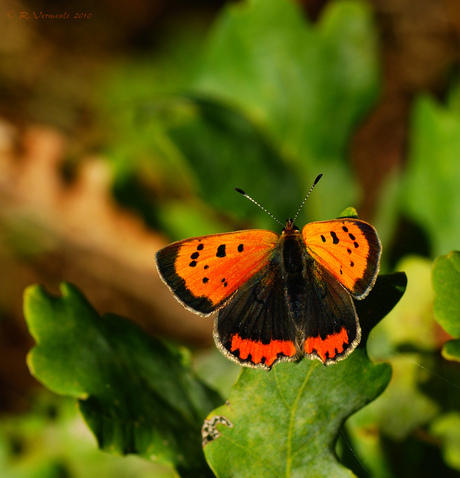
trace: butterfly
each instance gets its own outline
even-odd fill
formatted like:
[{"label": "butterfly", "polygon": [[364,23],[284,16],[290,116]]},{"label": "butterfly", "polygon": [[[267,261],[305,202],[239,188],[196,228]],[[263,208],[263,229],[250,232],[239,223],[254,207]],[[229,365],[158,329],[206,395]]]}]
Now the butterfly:
[{"label": "butterfly", "polygon": [[[353,299],[364,299],[373,287],[379,271],[381,245],[375,228],[366,222],[353,218],[344,218],[308,223],[301,231],[294,224],[295,219],[288,219],[281,234],[266,230],[253,229],[196,237],[175,242],[156,252],[156,263],[159,274],[178,300],[188,309],[197,314],[207,316],[219,310],[214,327],[214,341],[224,355],[243,366],[270,369],[278,362],[295,361],[304,356],[319,360],[327,365],[343,360],[355,349],[361,339],[361,330]],[[319,175],[302,203],[301,208],[311,191],[323,175]],[[258,205],[240,189],[236,190]]]}]

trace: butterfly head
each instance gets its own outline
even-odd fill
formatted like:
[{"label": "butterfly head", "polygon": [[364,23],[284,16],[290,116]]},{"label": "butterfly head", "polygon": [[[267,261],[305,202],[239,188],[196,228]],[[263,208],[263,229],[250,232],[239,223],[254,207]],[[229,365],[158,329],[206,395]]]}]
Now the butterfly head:
[{"label": "butterfly head", "polygon": [[287,235],[294,234],[298,233],[299,229],[294,223],[294,220],[291,218],[286,220],[286,225],[283,229],[283,234]]}]

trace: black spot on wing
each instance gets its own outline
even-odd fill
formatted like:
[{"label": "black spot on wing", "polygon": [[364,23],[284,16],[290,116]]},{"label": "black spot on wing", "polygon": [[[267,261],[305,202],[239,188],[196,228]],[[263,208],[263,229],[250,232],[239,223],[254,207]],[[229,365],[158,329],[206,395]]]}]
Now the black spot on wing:
[{"label": "black spot on wing", "polygon": [[216,257],[222,258],[226,256],[226,245],[224,244],[222,244],[218,246],[217,250]]},{"label": "black spot on wing", "polygon": [[339,238],[338,238],[336,233],[334,231],[330,231],[330,234],[333,240],[333,244],[338,244],[339,242]]}]

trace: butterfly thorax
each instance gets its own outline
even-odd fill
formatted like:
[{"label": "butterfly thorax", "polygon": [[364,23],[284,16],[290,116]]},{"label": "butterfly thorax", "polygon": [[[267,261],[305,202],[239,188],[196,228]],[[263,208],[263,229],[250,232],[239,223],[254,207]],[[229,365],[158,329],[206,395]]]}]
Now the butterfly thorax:
[{"label": "butterfly thorax", "polygon": [[297,273],[301,272],[305,263],[305,246],[302,247],[302,238],[298,228],[293,223],[292,219],[288,219],[286,226],[283,230],[280,240],[283,262],[283,269],[286,274]]},{"label": "butterfly thorax", "polygon": [[307,272],[306,270],[310,257],[305,246],[305,243],[299,230],[294,224],[292,220],[288,220],[279,241],[281,265],[286,301],[289,311],[289,315],[293,318],[296,323],[300,324],[304,315],[306,306],[305,299],[305,288]]}]

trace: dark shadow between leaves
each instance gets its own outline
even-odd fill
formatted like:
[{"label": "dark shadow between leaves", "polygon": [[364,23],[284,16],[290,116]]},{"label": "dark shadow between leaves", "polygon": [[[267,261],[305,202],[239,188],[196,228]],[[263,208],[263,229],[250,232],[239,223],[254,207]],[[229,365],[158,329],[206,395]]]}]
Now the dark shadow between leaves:
[{"label": "dark shadow between leaves", "polygon": [[403,272],[395,272],[395,273],[379,275],[373,289],[365,299],[360,301],[354,301],[362,330],[362,338],[359,347],[365,348],[369,334],[374,327],[392,310],[402,297],[406,289],[407,283],[407,275]]}]

